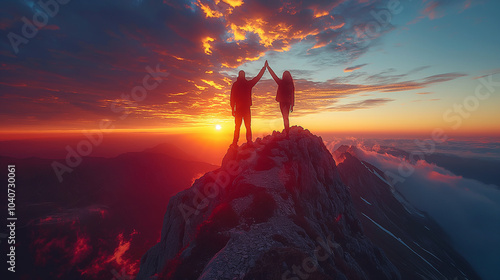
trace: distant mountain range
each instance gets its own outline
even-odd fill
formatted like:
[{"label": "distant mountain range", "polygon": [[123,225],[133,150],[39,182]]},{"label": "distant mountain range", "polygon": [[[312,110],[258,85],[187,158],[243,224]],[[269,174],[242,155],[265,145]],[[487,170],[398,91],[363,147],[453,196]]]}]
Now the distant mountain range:
[{"label": "distant mountain range", "polygon": [[[170,146],[162,145],[144,152],[128,153],[112,158],[99,158],[85,157],[80,165],[74,168],[73,172],[64,174],[64,180],[60,184],[51,166],[52,160],[36,158],[18,159],[0,156],[0,165],[15,164],[17,179],[16,207],[18,220],[17,237],[19,241],[17,251],[19,271],[15,274],[22,279],[110,279],[118,272],[132,275],[137,273],[140,256],[159,239],[161,226],[158,222],[162,220],[166,207],[166,203],[172,195],[190,186],[196,178],[209,171],[217,168],[217,166],[190,160],[190,156]],[[2,177],[6,178],[6,170],[2,170]],[[1,211],[3,217],[7,211]],[[2,247],[8,243],[2,242]]]}]

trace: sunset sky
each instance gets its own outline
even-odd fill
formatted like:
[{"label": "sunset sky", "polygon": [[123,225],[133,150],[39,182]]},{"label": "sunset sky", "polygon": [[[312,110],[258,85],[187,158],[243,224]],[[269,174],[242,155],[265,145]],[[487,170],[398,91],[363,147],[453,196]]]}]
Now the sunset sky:
[{"label": "sunset sky", "polygon": [[[100,120],[107,120],[119,131],[147,131],[180,133],[206,130],[214,135],[230,135],[234,129],[229,102],[230,87],[240,69],[246,70],[248,78],[255,76],[266,59],[279,76],[285,70],[290,70],[296,84],[296,106],[291,118],[292,125],[299,125],[317,132],[346,134],[355,133],[398,135],[429,135],[434,128],[441,128],[451,135],[500,136],[500,85],[496,81],[500,81],[500,39],[498,35],[500,2],[491,0],[418,0],[254,1],[246,0],[150,1],[146,0],[108,1],[70,1],[59,9],[35,35],[14,47],[10,41],[14,33],[22,37],[25,17],[31,20],[41,9],[34,0],[2,1],[0,28],[3,39],[0,44],[0,110],[2,135],[25,133],[72,132],[98,129]],[[254,89],[252,113],[255,135],[266,134],[283,127],[278,104],[274,100],[276,85],[267,71]],[[162,82],[134,104],[125,101],[148,74],[147,67],[164,71]],[[455,104],[465,106],[461,114]],[[124,116],[124,107],[130,114]]]}]

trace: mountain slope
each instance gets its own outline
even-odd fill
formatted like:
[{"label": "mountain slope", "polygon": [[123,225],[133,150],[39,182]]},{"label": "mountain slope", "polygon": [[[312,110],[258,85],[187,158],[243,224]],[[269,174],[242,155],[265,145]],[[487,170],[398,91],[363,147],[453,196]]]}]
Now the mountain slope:
[{"label": "mountain slope", "polygon": [[430,217],[414,208],[396,191],[391,187],[383,177],[383,172],[369,163],[358,159],[355,155],[357,151],[355,147],[340,146],[334,153],[342,180],[347,185],[366,235],[378,246],[384,250],[391,261],[399,270],[404,279],[453,279],[479,279],[479,277],[461,255],[456,252],[451,245],[448,237],[439,226]]},{"label": "mountain slope", "polygon": [[196,181],[191,188],[181,192],[170,199],[164,219],[161,240],[146,253],[141,260],[141,268],[136,279],[299,279],[401,279],[399,272],[380,249],[374,246],[364,234],[346,187],[341,181],[333,159],[320,138],[299,127],[293,127],[288,138],[280,132],[257,140],[252,146],[244,145],[237,149],[228,150],[220,169],[208,173]]},{"label": "mountain slope", "polygon": [[173,144],[169,143],[162,143],[152,148],[146,149],[143,151],[147,153],[163,154],[168,156],[174,158],[182,160],[200,162],[206,162],[202,159],[196,156],[188,153],[182,149]]}]

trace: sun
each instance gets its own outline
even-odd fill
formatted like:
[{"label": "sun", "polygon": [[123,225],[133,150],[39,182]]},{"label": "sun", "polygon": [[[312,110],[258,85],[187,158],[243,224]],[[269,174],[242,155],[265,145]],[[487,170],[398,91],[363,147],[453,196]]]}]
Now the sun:
[{"label": "sun", "polygon": [[216,125],[215,128],[217,130],[221,130],[222,126],[221,128],[221,125]]}]

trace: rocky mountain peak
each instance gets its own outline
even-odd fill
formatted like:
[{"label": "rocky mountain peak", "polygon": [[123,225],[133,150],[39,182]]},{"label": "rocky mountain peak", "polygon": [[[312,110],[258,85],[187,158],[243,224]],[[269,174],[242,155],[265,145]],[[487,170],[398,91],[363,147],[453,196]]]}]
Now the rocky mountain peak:
[{"label": "rocky mountain peak", "polygon": [[229,148],[220,168],[206,174],[196,181],[193,185],[170,199],[164,219],[161,240],[143,256],[137,279],[344,279],[400,279],[400,273],[380,249],[374,246],[364,234],[354,209],[350,194],[340,178],[335,162],[321,138],[300,127],[292,127],[288,135],[278,132],[237,148]]}]

